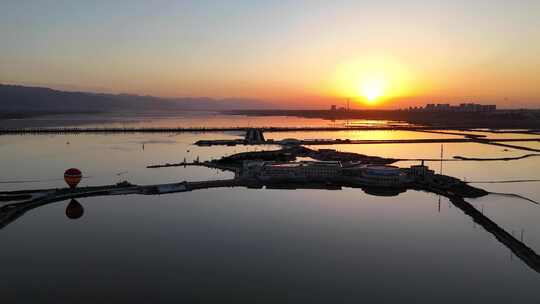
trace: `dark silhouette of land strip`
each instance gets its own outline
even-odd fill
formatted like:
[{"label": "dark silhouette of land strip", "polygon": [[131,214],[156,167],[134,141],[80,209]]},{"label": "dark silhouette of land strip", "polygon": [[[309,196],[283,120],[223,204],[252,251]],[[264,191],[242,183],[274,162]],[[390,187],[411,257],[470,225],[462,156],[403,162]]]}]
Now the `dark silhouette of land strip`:
[{"label": "dark silhouette of land strip", "polygon": [[[540,156],[540,154],[526,154],[526,155],[515,157],[511,157],[491,158],[477,158],[473,157],[455,156],[452,160],[457,161],[507,161],[518,160]],[[519,148],[525,148],[520,146]],[[435,161],[438,159],[432,159]],[[446,160],[446,161],[450,161],[450,160]]]},{"label": "dark silhouette of land strip", "polygon": [[358,110],[346,110],[342,111],[338,110],[278,110],[236,110],[222,111],[222,113],[235,115],[256,116],[287,116],[307,118],[316,118],[330,120],[352,120],[356,119],[377,120],[385,120],[420,125],[428,125],[434,127],[445,126],[451,129],[456,128],[489,128],[500,129],[504,128],[508,129],[512,128],[521,129],[540,129],[540,110],[535,109],[503,110],[498,110],[491,112],[463,112],[441,111],[420,111],[398,110],[370,110],[366,109]]},{"label": "dark silhouette of land strip", "polygon": [[[540,205],[537,201],[531,199],[521,195],[512,193],[504,193],[490,192],[490,194],[495,195],[507,197],[518,198],[529,202],[536,205]],[[521,181],[504,181],[484,182],[469,182],[469,184],[472,183],[485,183],[483,184],[490,183],[505,183],[530,182],[535,181],[533,182],[540,181],[540,180],[525,180]]]},{"label": "dark silhouette of land strip", "polygon": [[[469,181],[466,183],[480,183],[484,184],[497,183],[519,183],[536,182],[540,182],[540,179],[525,179],[521,180],[508,180],[490,181]],[[496,194],[501,194],[499,193],[493,193]]]},{"label": "dark silhouette of land strip", "polygon": [[[507,144],[501,143],[504,141],[492,140],[487,140],[483,139],[481,140],[475,140],[476,142],[484,144],[494,145],[503,147],[508,148],[523,150],[527,151],[540,152],[540,149],[531,148],[527,147],[520,146]],[[528,140],[516,140],[519,141],[530,141]],[[534,141],[538,141],[536,140],[531,140]]]},{"label": "dark silhouette of land strip", "polygon": [[478,224],[491,234],[502,244],[508,248],[530,268],[540,274],[540,256],[532,249],[503,229],[490,219],[484,215],[461,197],[452,195],[448,197],[452,203],[452,204],[464,212],[464,213],[472,218],[474,222]]}]

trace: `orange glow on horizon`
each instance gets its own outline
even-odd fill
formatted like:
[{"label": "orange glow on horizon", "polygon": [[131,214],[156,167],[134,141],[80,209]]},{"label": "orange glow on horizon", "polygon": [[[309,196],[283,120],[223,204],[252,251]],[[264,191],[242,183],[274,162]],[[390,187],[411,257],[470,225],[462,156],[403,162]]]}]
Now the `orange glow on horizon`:
[{"label": "orange glow on horizon", "polygon": [[417,86],[414,86],[411,82],[411,69],[407,68],[396,60],[392,58],[366,58],[362,60],[351,60],[338,65],[326,87],[329,95],[339,98],[350,98],[360,104],[367,106],[379,106],[398,98],[414,95],[418,92]]}]

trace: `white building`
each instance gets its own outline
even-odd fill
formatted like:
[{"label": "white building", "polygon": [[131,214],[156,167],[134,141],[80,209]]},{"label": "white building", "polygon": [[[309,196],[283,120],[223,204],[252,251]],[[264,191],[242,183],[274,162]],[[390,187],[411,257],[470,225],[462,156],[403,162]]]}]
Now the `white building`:
[{"label": "white building", "polygon": [[[266,162],[245,162],[242,174],[247,177],[253,177],[262,180],[298,180],[307,181],[334,180],[346,182],[350,182],[381,187],[399,187],[413,181],[414,177],[409,169],[400,169],[399,167],[386,165],[368,165],[350,164],[344,168],[339,161],[321,161],[313,162],[306,161],[302,162],[290,162],[286,163]],[[425,170],[417,166],[419,170]],[[433,172],[426,167],[426,170]]]},{"label": "white building", "polygon": [[258,176],[262,179],[316,179],[335,178],[341,176],[342,172],[342,167],[340,162],[298,162],[296,163],[264,163],[261,167]]},{"label": "white building", "polygon": [[371,165],[365,167],[362,171],[361,177],[360,177],[362,181],[368,184],[379,186],[399,186],[411,181],[405,172],[398,167],[394,166],[382,165]]}]

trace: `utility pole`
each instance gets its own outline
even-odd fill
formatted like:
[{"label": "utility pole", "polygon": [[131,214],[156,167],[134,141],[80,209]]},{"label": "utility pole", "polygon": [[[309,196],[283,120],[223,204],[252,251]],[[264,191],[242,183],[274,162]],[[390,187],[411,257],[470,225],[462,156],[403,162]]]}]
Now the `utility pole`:
[{"label": "utility pole", "polygon": [[443,144],[441,144],[440,157],[440,173],[442,176],[443,170]]}]

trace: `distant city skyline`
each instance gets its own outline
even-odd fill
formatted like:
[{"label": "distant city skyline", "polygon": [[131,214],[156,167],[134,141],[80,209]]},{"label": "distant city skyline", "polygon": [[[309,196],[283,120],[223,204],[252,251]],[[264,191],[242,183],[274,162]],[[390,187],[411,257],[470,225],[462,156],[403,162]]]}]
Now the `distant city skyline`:
[{"label": "distant city skyline", "polygon": [[363,1],[211,1],[25,1],[7,0],[0,11],[0,83],[51,87],[56,89],[175,97],[250,98],[284,105],[327,108],[331,104],[344,105],[347,98],[352,98],[351,108],[367,107],[398,108],[435,103],[457,104],[467,102],[496,104],[500,108],[540,108],[540,2],[533,0],[505,1],[501,0]]}]

